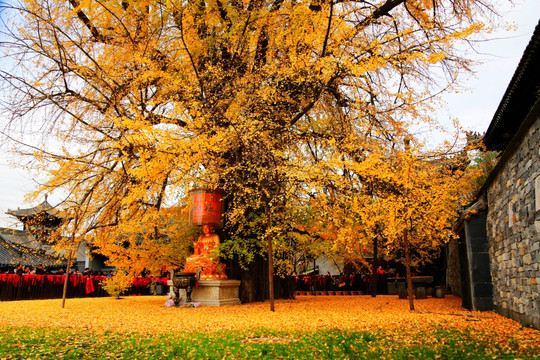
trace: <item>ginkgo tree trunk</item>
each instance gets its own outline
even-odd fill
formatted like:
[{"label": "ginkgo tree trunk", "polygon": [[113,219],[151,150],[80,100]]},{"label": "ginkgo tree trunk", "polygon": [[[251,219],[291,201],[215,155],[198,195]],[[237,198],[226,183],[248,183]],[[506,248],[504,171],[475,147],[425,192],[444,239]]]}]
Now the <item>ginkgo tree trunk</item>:
[{"label": "ginkgo tree trunk", "polygon": [[[407,293],[409,301],[409,306],[411,311],[414,311],[413,289],[411,272],[410,251],[409,237],[408,236],[409,232],[409,228],[411,224],[411,216],[406,213],[403,220],[404,225],[403,234],[403,246],[405,255],[404,259],[404,263],[406,270],[406,275]],[[410,143],[411,139],[407,136],[404,140],[405,152],[405,162],[404,166],[405,170],[405,178],[408,186],[411,181],[411,165],[410,148]],[[406,186],[403,195],[405,201],[409,195],[409,192]],[[437,217],[440,214],[436,214]]]},{"label": "ginkgo tree trunk", "polygon": [[[330,191],[336,167],[320,165],[333,160],[334,149],[355,145],[357,158],[365,157],[371,147],[390,149],[409,124],[405,119],[428,113],[428,100],[455,82],[457,73],[470,65],[455,45],[481,30],[486,2],[444,0],[314,1],[271,0],[253,1],[137,1],[23,0],[0,5],[5,26],[0,29],[2,58],[2,110],[7,116],[2,132],[23,145],[31,128],[38,128],[44,140],[22,146],[20,151],[34,158],[33,167],[46,178],[37,192],[58,192],[65,200],[61,205],[67,213],[78,207],[85,208],[80,230],[87,241],[111,260],[140,268],[146,264],[170,261],[154,250],[179,240],[175,213],[164,209],[187,204],[187,194],[194,188],[224,188],[228,195],[227,220],[222,249],[242,254],[246,267],[256,268],[254,253],[264,254],[264,235],[249,219],[263,216],[257,184],[268,183],[267,160],[278,161],[280,169],[279,179],[287,188],[271,187],[275,207],[305,203],[314,191]],[[253,289],[251,300],[263,300],[262,281],[261,288]],[[259,157],[261,148],[270,156]],[[429,124],[433,119],[421,118]]]}]

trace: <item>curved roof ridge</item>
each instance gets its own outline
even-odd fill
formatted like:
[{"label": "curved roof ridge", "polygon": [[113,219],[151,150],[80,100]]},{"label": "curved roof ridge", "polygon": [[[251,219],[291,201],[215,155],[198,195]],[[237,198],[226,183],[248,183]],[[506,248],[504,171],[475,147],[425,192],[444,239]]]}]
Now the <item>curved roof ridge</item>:
[{"label": "curved roof ridge", "polygon": [[519,128],[521,124],[540,96],[540,76],[538,70],[538,64],[540,64],[540,21],[539,21],[517,67],[511,80],[502,98],[484,137],[484,142],[488,150],[503,150]]},{"label": "curved roof ridge", "polygon": [[23,217],[45,212],[50,215],[57,216],[59,212],[47,201],[46,197],[45,200],[40,204],[36,206],[31,208],[12,210],[8,209],[7,214],[12,215],[18,217]]}]

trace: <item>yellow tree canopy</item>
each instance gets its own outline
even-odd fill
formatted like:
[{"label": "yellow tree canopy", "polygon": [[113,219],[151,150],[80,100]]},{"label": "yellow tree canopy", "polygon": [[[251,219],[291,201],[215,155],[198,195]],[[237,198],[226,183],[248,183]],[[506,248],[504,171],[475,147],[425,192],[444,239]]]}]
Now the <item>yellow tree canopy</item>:
[{"label": "yellow tree canopy", "polygon": [[[439,150],[434,152],[422,151],[420,146],[408,151],[399,145],[391,151],[372,151],[363,161],[354,161],[354,156],[343,154],[341,160],[333,160],[336,170],[329,186],[319,188],[319,196],[309,201],[307,207],[311,209],[312,219],[304,228],[317,234],[325,241],[329,253],[336,252],[346,259],[367,263],[365,259],[372,256],[372,245],[374,240],[378,241],[380,251],[385,259],[403,262],[405,232],[412,253],[411,264],[413,268],[435,259],[442,246],[455,236],[452,231],[453,222],[458,218],[458,209],[466,205],[479,187],[478,180],[490,170],[476,160],[471,162],[469,153],[474,155],[479,144],[467,146],[461,153],[451,154]],[[322,167],[330,167],[327,161]]]},{"label": "yellow tree canopy", "polygon": [[[336,175],[341,176],[339,162],[345,159],[360,164],[379,148],[391,149],[406,131],[411,120],[429,122],[426,99],[455,81],[457,72],[468,69],[468,63],[455,49],[455,44],[483,28],[476,16],[486,10],[483,1],[427,0],[377,0],[373,2],[308,0],[210,0],[168,1],[22,0],[12,5],[2,4],[6,26],[2,31],[2,61],[9,65],[0,70],[6,94],[1,103],[9,111],[10,121],[3,132],[39,125],[39,132],[56,136],[53,146],[38,146],[30,151],[37,168],[50,176],[38,191],[59,190],[66,198],[62,204],[67,220],[64,230],[99,245],[111,259],[129,258],[134,263],[149,254],[138,237],[153,241],[174,236],[174,217],[162,208],[186,204],[186,193],[194,187],[220,187],[230,195],[227,220],[238,228],[251,225],[249,213],[270,207],[274,221],[283,221],[298,210],[291,204],[312,194],[315,188],[328,188]],[[121,255],[128,247],[125,240],[137,254]],[[252,246],[232,244],[231,249]],[[267,231],[284,232],[279,226]]]}]

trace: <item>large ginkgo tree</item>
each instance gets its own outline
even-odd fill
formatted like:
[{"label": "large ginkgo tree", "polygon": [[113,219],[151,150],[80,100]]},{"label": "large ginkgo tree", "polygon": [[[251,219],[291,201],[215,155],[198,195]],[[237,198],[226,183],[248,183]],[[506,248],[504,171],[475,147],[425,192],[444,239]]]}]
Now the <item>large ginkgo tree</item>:
[{"label": "large ginkgo tree", "polygon": [[[459,72],[468,69],[469,63],[455,48],[483,27],[478,17],[491,11],[482,0],[378,0],[374,1],[278,0],[21,0],[2,3],[1,50],[2,132],[22,144],[29,132],[43,134],[43,140],[19,149],[34,157],[33,166],[47,176],[38,193],[55,191],[63,197],[64,227],[65,241],[77,243],[83,239],[110,259],[114,266],[141,268],[167,262],[177,250],[179,266],[186,253],[179,244],[188,235],[182,227],[189,191],[195,188],[221,189],[225,195],[225,227],[222,232],[222,257],[232,257],[229,276],[242,279],[242,301],[256,301],[269,297],[265,266],[270,248],[283,272],[292,271],[285,264],[295,249],[291,234],[298,230],[297,219],[307,213],[301,208],[316,196],[330,194],[344,175],[343,160],[361,164],[376,150],[394,148],[410,130],[411,123],[431,123],[430,99],[455,82]],[[279,290],[280,296],[291,296],[290,292]]]}]

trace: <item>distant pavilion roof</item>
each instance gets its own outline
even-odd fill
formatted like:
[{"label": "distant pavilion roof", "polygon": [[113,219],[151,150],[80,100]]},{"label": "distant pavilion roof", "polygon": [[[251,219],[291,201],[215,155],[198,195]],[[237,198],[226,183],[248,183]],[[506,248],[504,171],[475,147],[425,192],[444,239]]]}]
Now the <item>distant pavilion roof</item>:
[{"label": "distant pavilion roof", "polygon": [[31,208],[12,210],[8,209],[7,214],[17,217],[24,225],[25,230],[28,229],[37,229],[35,228],[53,230],[59,226],[63,219],[59,211],[54,208],[46,199],[40,204]]},{"label": "distant pavilion roof", "polygon": [[37,214],[41,213],[45,213],[51,216],[58,217],[58,211],[45,199],[42,203],[34,207],[25,209],[9,210],[8,208],[7,214],[15,216],[18,218],[25,217],[30,217]]}]

